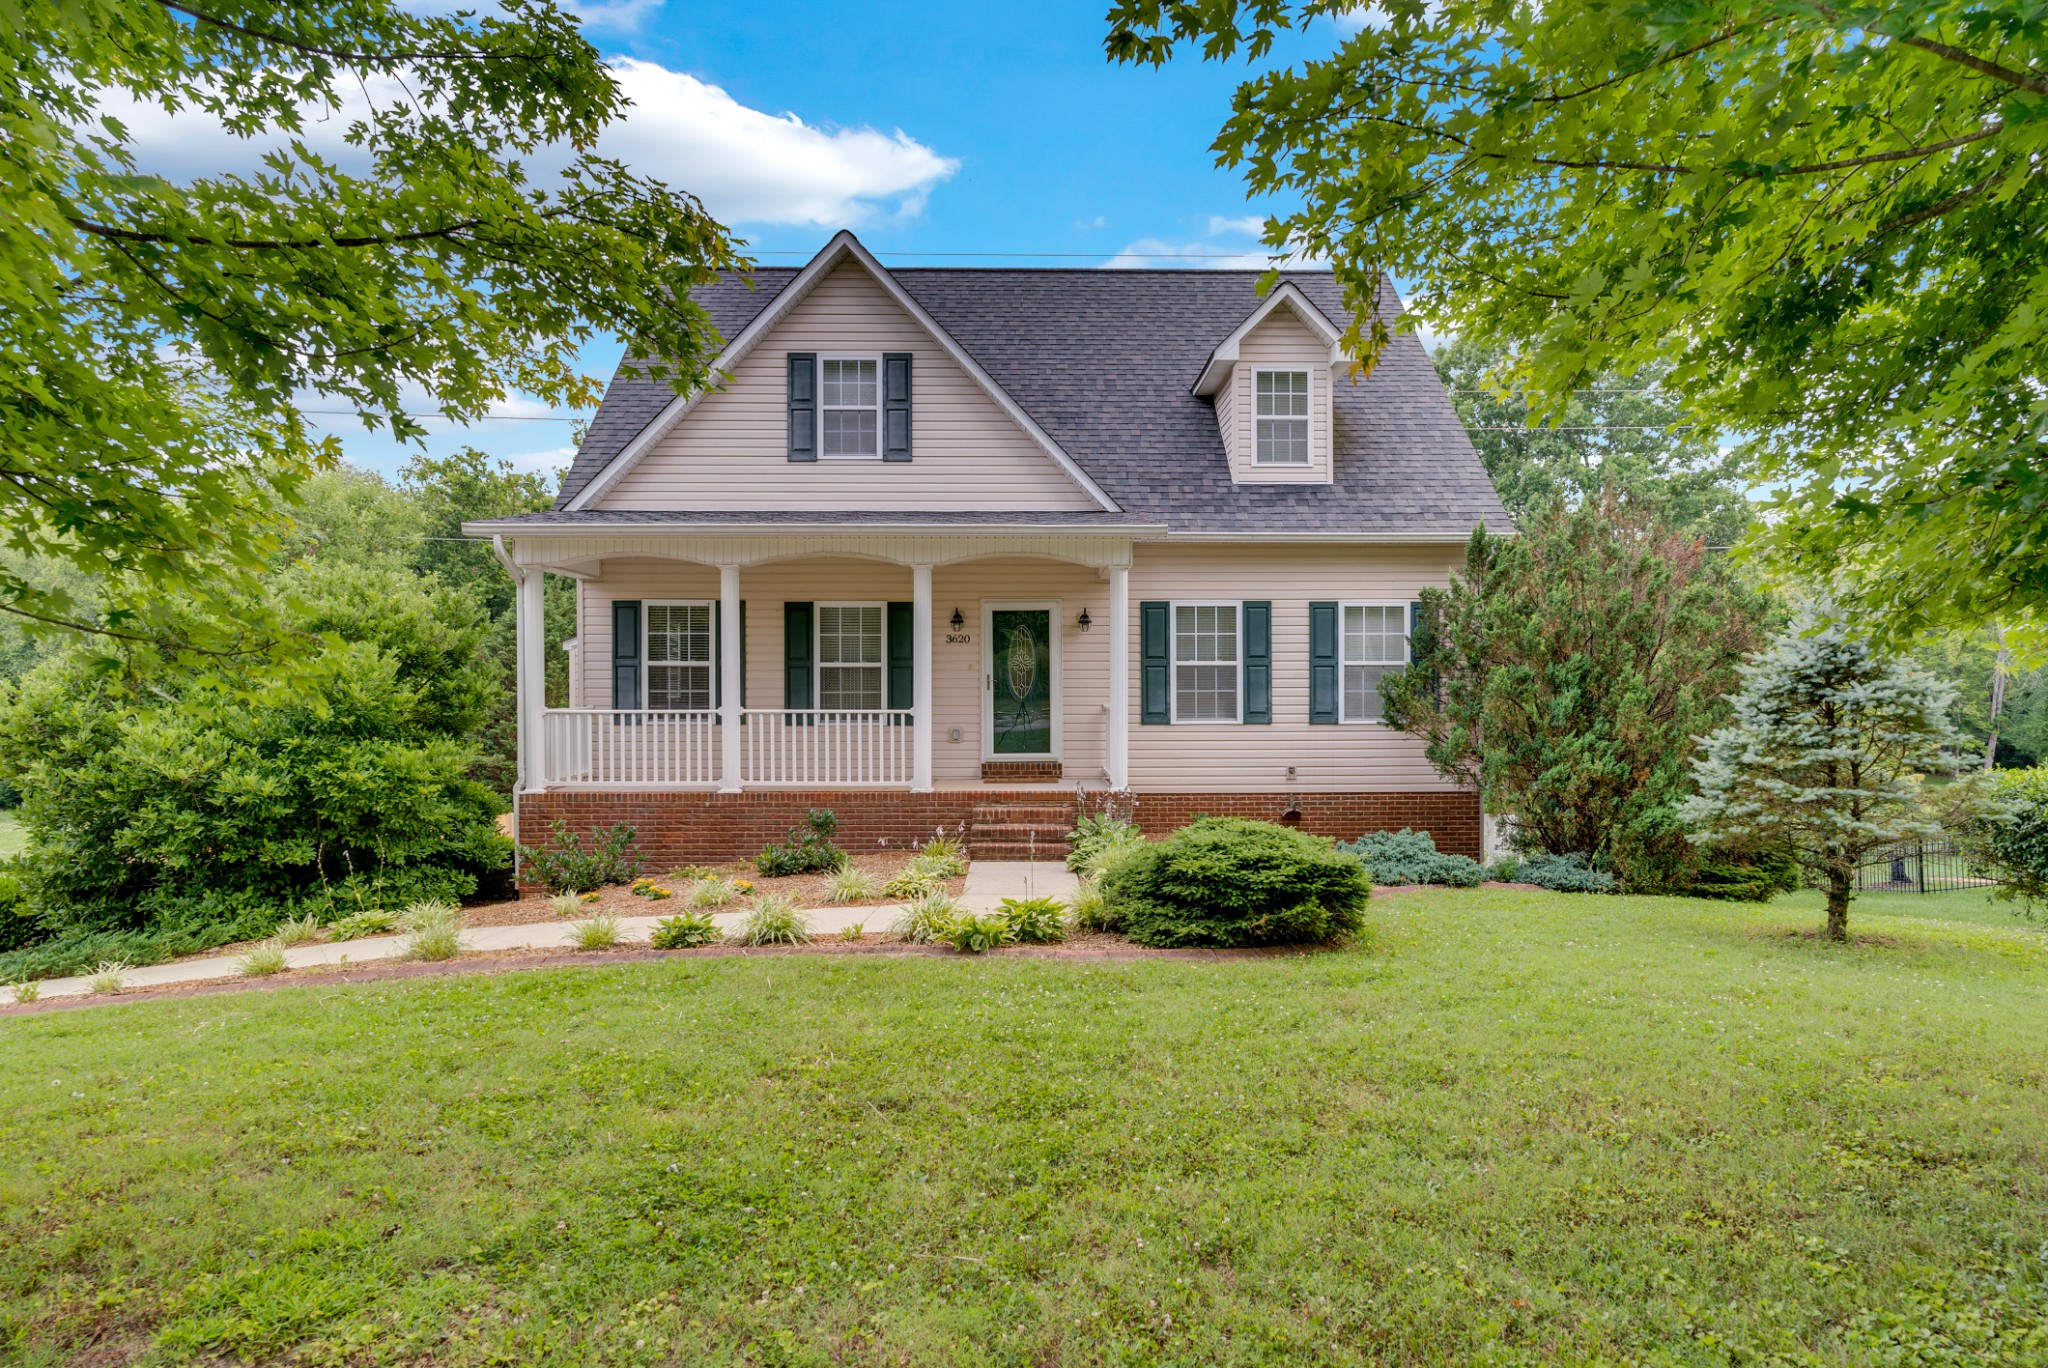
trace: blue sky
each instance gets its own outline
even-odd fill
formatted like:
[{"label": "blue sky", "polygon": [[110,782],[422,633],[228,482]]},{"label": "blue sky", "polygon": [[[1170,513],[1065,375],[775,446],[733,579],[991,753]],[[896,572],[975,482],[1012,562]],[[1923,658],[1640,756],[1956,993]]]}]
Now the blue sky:
[{"label": "blue sky", "polygon": [[[887,263],[941,265],[955,259],[916,253],[1072,253],[1040,264],[1168,266],[1258,263],[1258,217],[1273,205],[1248,202],[1238,174],[1217,168],[1208,149],[1248,68],[1182,58],[1162,70],[1110,65],[1103,54],[1105,0],[1044,0],[1018,8],[868,0],[690,3],[686,0],[583,0],[587,34],[609,58],[636,106],[607,149],[647,173],[694,192],[754,247],[762,264],[799,264],[841,227],[852,227]],[[430,451],[471,443],[537,470],[567,463],[569,422],[488,421],[461,431],[435,421]],[[351,462],[389,473],[403,463],[409,449],[336,420]],[[1339,34],[1328,27],[1292,38],[1267,64],[1331,47]],[[615,342],[587,352],[591,371],[608,375],[620,349]],[[990,257],[975,264],[1032,265],[1032,258]],[[509,413],[538,413],[540,406],[513,401]]]}]

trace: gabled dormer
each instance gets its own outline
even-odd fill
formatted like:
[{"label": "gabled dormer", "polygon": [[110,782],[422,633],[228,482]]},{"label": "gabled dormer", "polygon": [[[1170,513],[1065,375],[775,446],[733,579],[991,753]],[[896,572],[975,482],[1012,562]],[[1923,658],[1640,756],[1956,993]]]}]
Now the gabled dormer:
[{"label": "gabled dormer", "polygon": [[1341,344],[1341,330],[1291,282],[1283,282],[1212,352],[1193,388],[1196,394],[1212,398],[1234,483],[1330,483],[1333,478],[1332,390],[1347,363]]}]

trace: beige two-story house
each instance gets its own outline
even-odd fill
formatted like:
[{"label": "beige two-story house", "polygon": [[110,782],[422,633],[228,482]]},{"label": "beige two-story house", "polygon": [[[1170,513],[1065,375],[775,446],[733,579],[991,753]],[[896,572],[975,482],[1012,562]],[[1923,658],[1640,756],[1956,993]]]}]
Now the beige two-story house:
[{"label": "beige two-story house", "polygon": [[[1434,774],[1416,740],[1381,724],[1378,679],[1407,665],[1418,591],[1445,582],[1475,524],[1505,532],[1509,523],[1418,340],[1400,332],[1371,374],[1354,379],[1340,340],[1347,317],[1330,274],[1292,271],[1262,297],[1256,271],[889,270],[844,232],[801,269],[766,269],[698,292],[725,342],[714,386],[685,396],[621,369],[550,511],[469,526],[497,540],[519,589],[519,832],[532,845],[559,819],[578,831],[629,822],[654,860],[709,860],[751,853],[814,807],[831,807],[849,847],[963,828],[978,855],[1054,854],[1081,792],[1128,791],[1147,830],[1162,831],[1202,813],[1255,815],[1342,837],[1401,825],[1431,829],[1444,849],[1478,852],[1478,803]],[[574,578],[580,607],[567,708],[545,708],[540,586],[546,573]]]}]

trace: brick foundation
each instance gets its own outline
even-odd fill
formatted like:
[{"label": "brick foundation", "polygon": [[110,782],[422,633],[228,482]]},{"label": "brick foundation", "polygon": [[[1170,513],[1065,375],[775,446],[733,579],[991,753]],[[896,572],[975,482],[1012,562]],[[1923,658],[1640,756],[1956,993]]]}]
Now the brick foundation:
[{"label": "brick foundation", "polygon": [[999,784],[1010,783],[1059,783],[1063,777],[1062,762],[1055,760],[984,760],[981,765],[981,777],[985,783]]},{"label": "brick foundation", "polygon": [[[530,846],[544,845],[558,819],[582,836],[623,822],[637,829],[639,849],[651,869],[748,858],[801,822],[810,808],[831,808],[838,820],[838,844],[854,852],[920,843],[941,827],[949,833],[973,823],[976,809],[990,804],[1073,805],[1071,794],[984,788],[916,794],[899,791],[829,790],[757,790],[734,794],[694,791],[554,791],[522,795],[519,804],[519,840]],[[1481,819],[1475,795],[1461,792],[1341,793],[1148,793],[1137,794],[1136,820],[1149,836],[1159,837],[1199,815],[1282,820],[1293,803],[1303,831],[1349,839],[1368,831],[1410,828],[1431,831],[1440,850],[1478,856]]]}]

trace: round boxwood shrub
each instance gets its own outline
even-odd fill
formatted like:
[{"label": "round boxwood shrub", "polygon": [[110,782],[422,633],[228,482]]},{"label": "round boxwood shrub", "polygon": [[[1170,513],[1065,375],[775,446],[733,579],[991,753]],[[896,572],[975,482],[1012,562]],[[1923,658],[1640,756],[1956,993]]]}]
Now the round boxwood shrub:
[{"label": "round boxwood shrub", "polygon": [[1130,939],[1156,947],[1232,947],[1321,942],[1359,929],[1372,883],[1358,858],[1333,850],[1331,841],[1270,823],[1234,818],[1201,818],[1159,842],[1134,848],[1104,872],[1100,889]]}]

